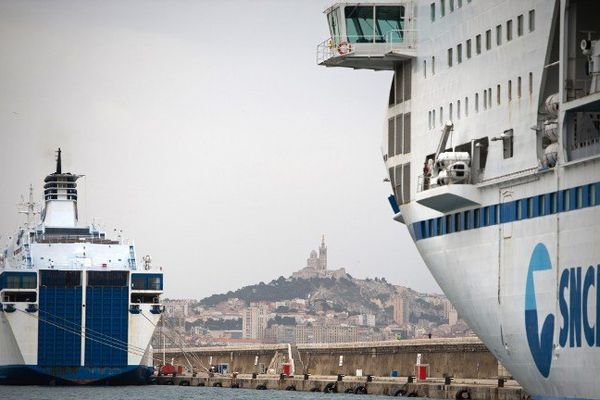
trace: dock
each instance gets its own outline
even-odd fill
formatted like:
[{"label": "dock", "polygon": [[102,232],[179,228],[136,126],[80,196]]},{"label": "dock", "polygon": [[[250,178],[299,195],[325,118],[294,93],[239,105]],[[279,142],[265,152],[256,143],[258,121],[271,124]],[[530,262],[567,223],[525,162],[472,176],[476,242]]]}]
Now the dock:
[{"label": "dock", "polygon": [[417,381],[408,377],[392,378],[394,377],[316,376],[305,375],[298,377],[263,375],[231,374],[227,376],[223,375],[213,375],[199,374],[195,376],[187,375],[177,376],[162,376],[156,377],[155,383],[162,385],[196,386],[259,390],[280,390],[331,393],[351,393],[356,394],[413,397],[422,397],[440,399],[506,400],[519,400],[529,397],[516,381],[509,380],[501,383],[493,380],[477,380],[461,379],[429,378],[424,381]]}]

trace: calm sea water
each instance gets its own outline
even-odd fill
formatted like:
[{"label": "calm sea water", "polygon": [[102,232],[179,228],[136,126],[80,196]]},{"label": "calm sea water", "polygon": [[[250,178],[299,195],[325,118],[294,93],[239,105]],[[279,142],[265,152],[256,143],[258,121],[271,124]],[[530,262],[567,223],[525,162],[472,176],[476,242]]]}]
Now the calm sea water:
[{"label": "calm sea water", "polygon": [[[198,387],[160,386],[100,387],[78,387],[0,386],[0,400],[195,400],[199,399],[212,400],[244,400],[263,399],[267,400],[292,399],[304,400],[330,398],[342,399],[357,398],[357,395],[347,394],[333,394],[302,392],[276,391],[262,391],[246,389],[237,389]],[[365,399],[373,400],[390,398],[386,396],[369,396]]]}]

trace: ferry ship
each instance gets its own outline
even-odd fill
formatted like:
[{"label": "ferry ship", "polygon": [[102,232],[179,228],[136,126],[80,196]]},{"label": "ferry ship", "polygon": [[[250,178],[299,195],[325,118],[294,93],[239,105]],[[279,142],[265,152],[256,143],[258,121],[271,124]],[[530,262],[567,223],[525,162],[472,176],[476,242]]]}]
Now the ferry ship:
[{"label": "ferry ship", "polygon": [[382,154],[393,193],[390,199],[396,221],[404,223],[431,273],[459,313],[516,380],[535,398],[600,399],[600,262],[600,35],[598,28],[600,2],[592,0],[385,0],[335,3],[325,10],[331,36],[316,46],[319,66],[391,71],[393,76],[387,99]]},{"label": "ferry ship", "polygon": [[61,153],[59,148],[55,172],[44,178],[44,206],[39,219],[31,188],[28,202],[23,203],[27,221],[9,240],[0,257],[0,384],[40,385],[53,384],[145,384],[153,372],[150,341],[162,311],[160,299],[163,289],[163,268],[154,268],[148,255],[138,260],[134,244],[126,242],[122,237],[111,238],[95,224],[84,226],[79,224],[77,181],[82,176],[62,172]]}]

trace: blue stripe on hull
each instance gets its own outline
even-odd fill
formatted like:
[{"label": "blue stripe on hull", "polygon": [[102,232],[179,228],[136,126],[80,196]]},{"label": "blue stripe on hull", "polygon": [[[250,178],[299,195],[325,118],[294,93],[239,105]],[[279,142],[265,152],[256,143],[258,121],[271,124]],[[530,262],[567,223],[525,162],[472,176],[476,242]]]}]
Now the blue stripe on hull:
[{"label": "blue stripe on hull", "polygon": [[105,385],[137,385],[148,384],[154,368],[145,366],[134,366],[103,368],[83,367],[44,367],[28,365],[0,366],[0,384],[7,385],[96,385],[100,384]]}]

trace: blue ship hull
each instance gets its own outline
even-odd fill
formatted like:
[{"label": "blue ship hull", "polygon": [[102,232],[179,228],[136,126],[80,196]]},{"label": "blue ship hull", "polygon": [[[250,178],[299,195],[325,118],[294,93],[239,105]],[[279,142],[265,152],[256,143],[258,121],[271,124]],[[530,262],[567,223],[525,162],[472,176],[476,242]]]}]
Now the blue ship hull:
[{"label": "blue ship hull", "polygon": [[0,367],[0,384],[5,385],[139,385],[148,384],[153,373],[153,368],[145,366],[107,367],[108,368],[94,367],[42,367],[30,365],[15,365],[13,366],[4,366]]}]

